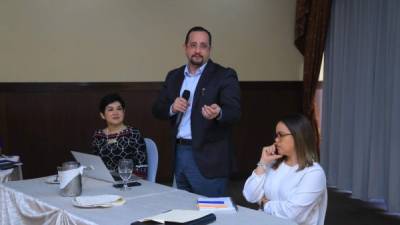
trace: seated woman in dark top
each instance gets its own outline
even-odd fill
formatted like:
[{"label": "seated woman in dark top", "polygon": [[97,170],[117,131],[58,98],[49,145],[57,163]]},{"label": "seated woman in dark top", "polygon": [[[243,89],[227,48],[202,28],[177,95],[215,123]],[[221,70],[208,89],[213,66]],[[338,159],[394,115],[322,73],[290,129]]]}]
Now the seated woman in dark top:
[{"label": "seated woman in dark top", "polygon": [[108,94],[102,98],[99,105],[100,115],[102,119],[106,121],[106,128],[95,131],[93,138],[92,145],[94,153],[100,156],[109,170],[114,171],[118,171],[118,164],[119,160],[125,158],[133,160],[135,168],[133,173],[145,179],[147,175],[147,158],[145,142],[139,130],[133,127],[124,124],[125,108],[125,103],[121,97],[117,94]]}]

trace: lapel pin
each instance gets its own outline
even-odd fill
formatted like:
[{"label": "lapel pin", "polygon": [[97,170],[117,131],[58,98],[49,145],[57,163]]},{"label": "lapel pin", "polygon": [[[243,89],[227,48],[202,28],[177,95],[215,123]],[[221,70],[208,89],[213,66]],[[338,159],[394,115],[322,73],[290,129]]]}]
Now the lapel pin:
[{"label": "lapel pin", "polygon": [[201,95],[204,96],[205,94],[206,89],[204,88],[202,88],[201,91]]}]

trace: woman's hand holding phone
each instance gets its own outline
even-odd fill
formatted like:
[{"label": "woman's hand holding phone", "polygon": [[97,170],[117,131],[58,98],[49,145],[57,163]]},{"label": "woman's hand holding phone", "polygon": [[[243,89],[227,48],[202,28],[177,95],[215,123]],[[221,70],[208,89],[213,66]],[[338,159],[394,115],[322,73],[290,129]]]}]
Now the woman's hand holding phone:
[{"label": "woman's hand holding phone", "polygon": [[273,145],[263,147],[261,156],[260,161],[260,162],[265,164],[269,164],[278,159],[282,157],[282,155],[277,154],[277,150],[274,144],[271,144]]},{"label": "woman's hand holding phone", "polygon": [[263,147],[260,159],[258,163],[257,162],[257,167],[255,171],[255,173],[259,175],[265,173],[267,169],[267,165],[271,164],[275,160],[280,158],[284,156],[277,154],[276,148],[274,144],[271,144],[273,145]]}]

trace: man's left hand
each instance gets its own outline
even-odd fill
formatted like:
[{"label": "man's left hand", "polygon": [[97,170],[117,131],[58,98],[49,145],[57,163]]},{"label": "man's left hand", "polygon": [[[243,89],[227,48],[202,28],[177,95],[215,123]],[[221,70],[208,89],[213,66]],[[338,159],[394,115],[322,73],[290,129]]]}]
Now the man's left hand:
[{"label": "man's left hand", "polygon": [[220,106],[216,104],[212,104],[211,106],[204,105],[202,108],[202,114],[204,118],[211,120],[215,118],[220,115],[221,110]]}]

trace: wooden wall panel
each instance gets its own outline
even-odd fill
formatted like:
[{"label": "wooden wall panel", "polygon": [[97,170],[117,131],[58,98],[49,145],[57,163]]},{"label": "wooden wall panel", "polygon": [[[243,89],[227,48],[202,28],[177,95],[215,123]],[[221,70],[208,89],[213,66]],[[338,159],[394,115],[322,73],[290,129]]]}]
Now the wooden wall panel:
[{"label": "wooden wall panel", "polygon": [[250,175],[256,164],[259,160],[262,147],[273,143],[273,138],[275,134],[275,127],[277,120],[283,116],[290,113],[301,112],[301,104],[302,82],[241,82],[242,100],[242,117],[240,122],[235,128],[234,137],[236,149],[237,170],[234,176],[242,178]]},{"label": "wooden wall panel", "polygon": [[[139,128],[144,136],[154,139],[158,146],[160,159],[157,180],[162,181],[169,181],[172,177],[172,152],[169,140],[169,122],[156,120],[151,113],[151,107],[158,94],[162,84],[161,82],[136,82],[132,83],[0,83],[0,135],[4,140],[6,153],[20,155],[24,164],[23,169],[25,179],[54,174],[58,165],[67,160],[72,159],[69,151],[73,149],[90,153],[90,143],[93,130],[106,126],[100,118],[97,108],[99,99],[108,92],[119,92],[126,102],[126,123]],[[254,167],[259,158],[261,147],[271,143],[276,121],[281,115],[301,111],[302,82],[241,82],[242,98],[242,119],[234,128],[234,140],[236,148],[236,170],[234,176],[239,177],[247,176]]]}]

